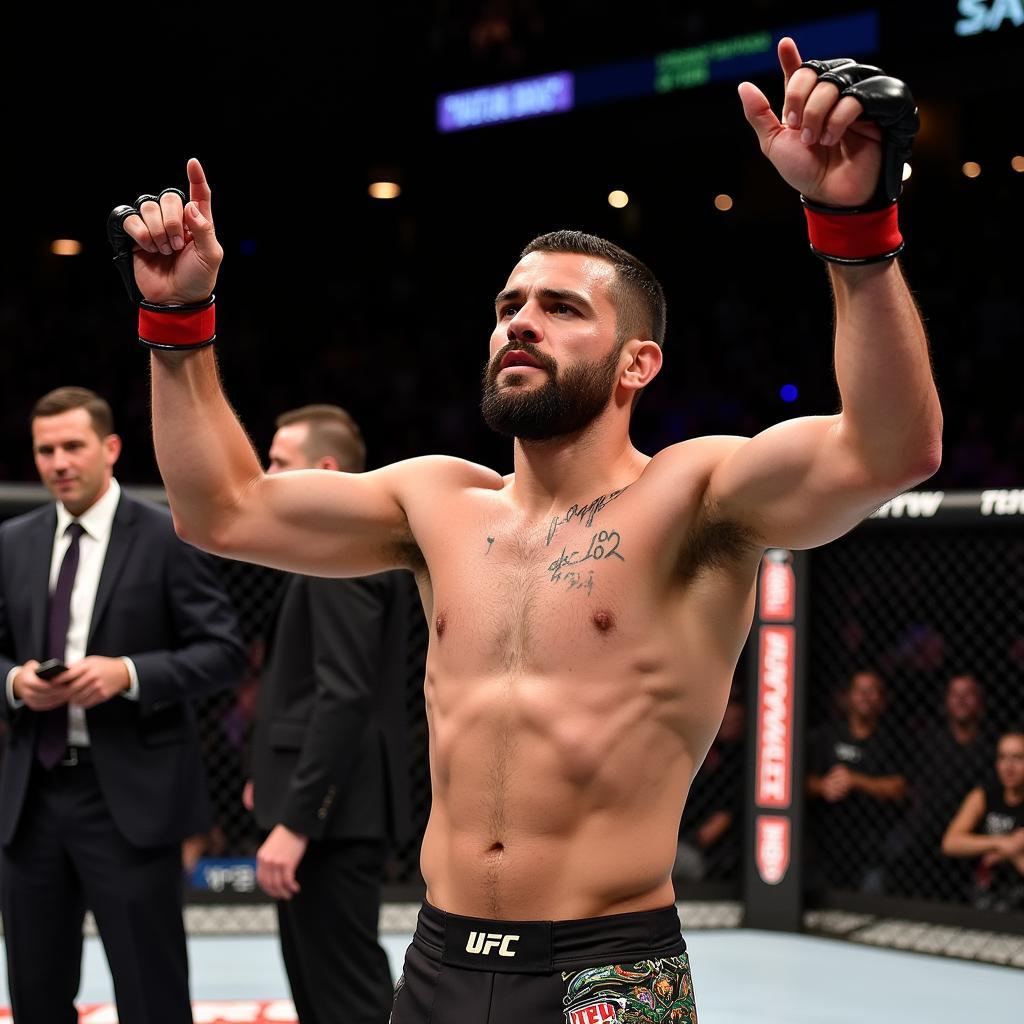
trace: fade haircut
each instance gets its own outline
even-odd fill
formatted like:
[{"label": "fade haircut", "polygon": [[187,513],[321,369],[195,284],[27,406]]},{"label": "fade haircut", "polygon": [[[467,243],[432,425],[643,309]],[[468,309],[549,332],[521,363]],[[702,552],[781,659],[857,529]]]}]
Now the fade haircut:
[{"label": "fade haircut", "polygon": [[301,448],[311,463],[327,456],[334,456],[342,471],[355,473],[364,471],[366,460],[366,448],[360,428],[350,414],[339,406],[328,404],[312,404],[280,414],[275,421],[276,428],[302,423],[308,425],[308,433]]},{"label": "fade haircut", "polygon": [[616,278],[609,291],[616,313],[616,341],[620,347],[633,336],[654,341],[659,347],[663,347],[666,321],[666,302],[663,287],[646,265],[624,249],[601,237],[574,230],[560,230],[539,236],[529,243],[523,251],[520,259],[533,252],[556,253],[573,253],[604,260],[615,268]]},{"label": "fade haircut", "polygon": [[108,402],[90,389],[73,386],[65,386],[53,390],[40,398],[33,407],[30,419],[53,416],[79,408],[84,408],[88,412],[93,429],[102,440],[114,432],[113,416],[111,408]]}]

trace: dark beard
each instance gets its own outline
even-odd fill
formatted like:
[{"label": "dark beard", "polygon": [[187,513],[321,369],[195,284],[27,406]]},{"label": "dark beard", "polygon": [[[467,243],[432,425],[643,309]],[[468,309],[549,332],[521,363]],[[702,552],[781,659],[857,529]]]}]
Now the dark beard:
[{"label": "dark beard", "polygon": [[[596,362],[577,360],[560,373],[555,361],[528,344],[514,343],[505,347],[485,367],[483,376],[481,410],[484,420],[491,429],[505,436],[529,440],[546,440],[575,433],[589,425],[605,408],[610,400],[617,375],[619,346],[603,360]],[[549,376],[544,383],[525,392],[517,388],[522,378],[513,371],[508,372],[500,389],[497,380],[501,360],[507,352],[515,349],[525,351],[540,363]]]}]

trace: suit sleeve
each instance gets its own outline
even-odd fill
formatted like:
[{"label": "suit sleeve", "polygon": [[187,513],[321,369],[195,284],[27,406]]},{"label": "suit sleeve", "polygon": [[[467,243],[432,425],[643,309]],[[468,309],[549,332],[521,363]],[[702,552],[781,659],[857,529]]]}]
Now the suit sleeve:
[{"label": "suit sleeve", "polygon": [[[14,647],[9,618],[5,589],[5,576],[3,563],[4,547],[6,540],[5,532],[0,528],[0,680],[5,683],[10,672],[18,663],[13,659]],[[0,697],[0,717],[9,718],[15,713],[15,709],[10,707],[5,694]]]},{"label": "suit sleeve", "polygon": [[385,576],[340,580],[310,579],[310,632],[316,685],[313,712],[290,784],[281,823],[296,832],[314,838],[322,838],[330,816],[329,809],[339,790],[346,786],[363,736],[372,723],[373,689],[381,670],[383,630],[391,589]]},{"label": "suit sleeve", "polygon": [[222,584],[212,557],[174,537],[167,552],[165,571],[166,602],[176,642],[172,649],[125,653],[133,660],[139,680],[139,702],[142,714],[154,712],[170,704],[232,687],[240,680],[246,668],[247,661],[235,611]]}]

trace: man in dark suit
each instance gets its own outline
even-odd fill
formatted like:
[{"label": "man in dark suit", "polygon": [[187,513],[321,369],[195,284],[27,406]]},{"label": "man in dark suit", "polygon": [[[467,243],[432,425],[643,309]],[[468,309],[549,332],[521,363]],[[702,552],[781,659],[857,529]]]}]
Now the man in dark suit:
[{"label": "man in dark suit", "polygon": [[[191,698],[230,686],[240,677],[246,660],[235,617],[210,558],[177,539],[167,510],[123,494],[112,473],[121,447],[107,402],[86,388],[59,388],[38,401],[32,413],[35,466],[56,502],[0,525],[0,679],[7,683],[3,704],[10,736],[0,784],[0,888],[12,1006],[17,1024],[72,1024],[79,1019],[73,1001],[79,989],[84,912],[92,909],[110,966],[121,1024],[181,1024],[192,1021],[182,909],[181,840],[209,827],[209,807]],[[49,680],[35,673],[43,658],[68,666]]]},{"label": "man in dark suit", "polygon": [[[387,958],[377,939],[382,871],[388,840],[406,838],[409,829],[404,688],[407,639],[416,599],[411,574],[397,570],[354,580],[289,576],[274,624],[259,696],[253,746],[253,780],[246,788],[246,803],[269,834],[258,854],[257,879],[277,901],[282,951],[300,1024],[386,1024],[393,998]],[[365,466],[365,449],[359,429],[346,411],[318,404],[281,415],[270,452],[269,473],[312,468],[360,472]]]}]

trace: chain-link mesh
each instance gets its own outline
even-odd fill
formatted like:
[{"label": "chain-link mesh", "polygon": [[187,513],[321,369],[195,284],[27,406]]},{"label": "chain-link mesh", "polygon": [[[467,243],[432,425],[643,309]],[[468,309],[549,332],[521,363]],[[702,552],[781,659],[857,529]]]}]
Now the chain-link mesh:
[{"label": "chain-link mesh", "polygon": [[[961,903],[984,909],[1020,909],[1024,894],[1019,867],[943,855],[943,835],[970,791],[981,786],[989,808],[1004,792],[995,772],[995,746],[1001,732],[1024,721],[1021,680],[1024,663],[1024,618],[1020,597],[1024,580],[1024,537],[1009,527],[931,525],[926,529],[896,529],[876,523],[816,552],[812,564],[808,668],[809,706],[807,842],[810,888],[853,890],[864,893]],[[988,829],[990,814],[977,823],[977,831]]]}]

